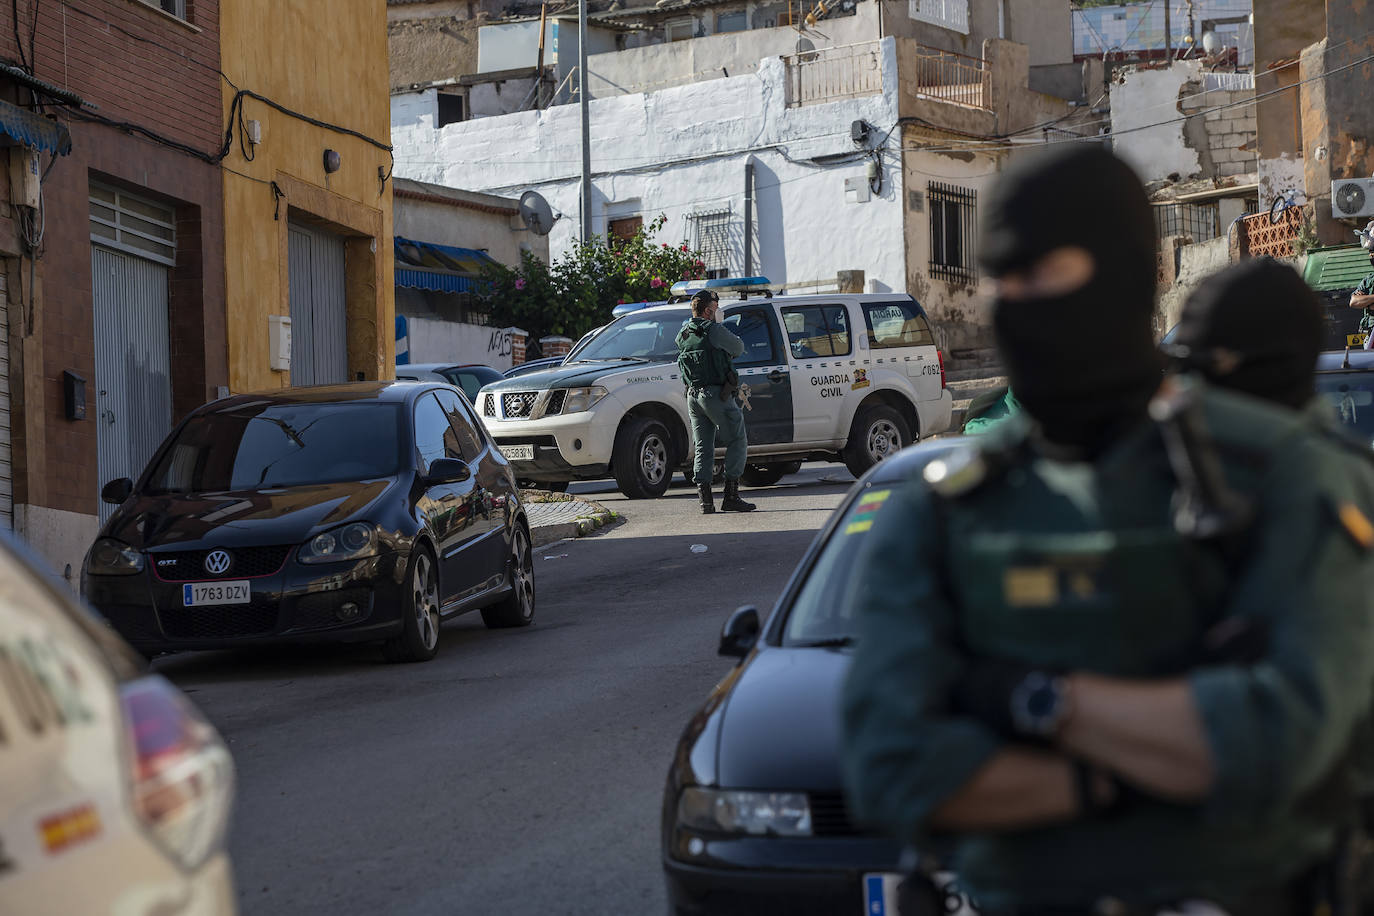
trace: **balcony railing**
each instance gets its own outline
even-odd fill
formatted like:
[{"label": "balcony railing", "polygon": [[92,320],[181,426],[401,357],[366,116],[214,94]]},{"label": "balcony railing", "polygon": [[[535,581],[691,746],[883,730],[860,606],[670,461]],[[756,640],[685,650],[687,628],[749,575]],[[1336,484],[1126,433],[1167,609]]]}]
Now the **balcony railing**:
[{"label": "balcony railing", "polygon": [[953,52],[917,45],[915,60],[915,84],[917,95],[980,108],[990,108],[988,91],[989,73],[984,60]]},{"label": "balcony railing", "polygon": [[882,91],[882,68],[879,42],[870,42],[820,49],[784,56],[786,71],[786,103],[789,108],[878,94]]}]

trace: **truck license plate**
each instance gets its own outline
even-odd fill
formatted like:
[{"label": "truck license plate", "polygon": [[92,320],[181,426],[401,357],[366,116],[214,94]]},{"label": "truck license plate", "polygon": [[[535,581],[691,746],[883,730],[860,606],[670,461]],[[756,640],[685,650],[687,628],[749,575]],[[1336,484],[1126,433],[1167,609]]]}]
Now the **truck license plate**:
[{"label": "truck license plate", "polygon": [[500,450],[505,457],[509,460],[515,461],[519,460],[528,461],[534,460],[534,446],[531,444],[523,444],[521,445],[501,445]]},{"label": "truck license plate", "polygon": [[247,604],[251,599],[250,580],[232,580],[212,583],[188,583],[183,586],[184,607],[212,605]]}]

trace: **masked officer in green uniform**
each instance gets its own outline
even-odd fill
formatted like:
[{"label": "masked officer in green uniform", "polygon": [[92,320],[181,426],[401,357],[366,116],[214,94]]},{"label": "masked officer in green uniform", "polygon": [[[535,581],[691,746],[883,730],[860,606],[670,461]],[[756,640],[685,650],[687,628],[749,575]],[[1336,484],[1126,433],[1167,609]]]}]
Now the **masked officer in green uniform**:
[{"label": "masked officer in green uniform", "polygon": [[718,298],[714,291],[702,290],[694,295],[691,302],[693,316],[683,327],[676,339],[679,370],[686,389],[694,452],[694,478],[697,483],[703,514],[714,513],[712,482],[715,447],[718,443],[725,448],[725,482],[722,511],[751,512],[756,506],[741,499],[738,492],[739,479],[746,465],[747,437],[743,415],[734,395],[739,380],[732,360],[744,352],[744,343],[717,320]]},{"label": "masked officer in green uniform", "polygon": [[997,284],[994,327],[1023,414],[978,437],[884,499],[860,551],[848,604],[858,620],[858,643],[843,693],[843,768],[853,814],[923,849],[941,832],[954,835],[953,866],[987,915],[1153,914],[1201,901],[1236,915],[1312,914],[1322,893],[1312,876],[1333,856],[1344,815],[1311,803],[1342,769],[1356,725],[1374,697],[1374,527],[1351,499],[1344,455],[1294,412],[1206,388],[1186,415],[1175,409],[1190,389],[1162,379],[1151,328],[1155,274],[1155,235],[1147,197],[1131,169],[1097,145],[1068,144],[1011,166],[988,200],[982,254]]}]

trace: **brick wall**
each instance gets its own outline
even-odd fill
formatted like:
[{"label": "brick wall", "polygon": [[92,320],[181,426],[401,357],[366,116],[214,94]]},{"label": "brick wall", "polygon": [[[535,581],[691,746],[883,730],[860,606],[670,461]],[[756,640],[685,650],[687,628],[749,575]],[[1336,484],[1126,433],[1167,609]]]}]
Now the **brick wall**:
[{"label": "brick wall", "polygon": [[1201,91],[1201,83],[1190,82],[1184,84],[1180,109],[1186,116],[1207,110],[1202,120],[1206,141],[1206,149],[1199,151],[1203,160],[1203,174],[1212,177],[1226,177],[1256,172],[1258,157],[1257,124],[1254,105],[1240,104],[1254,99],[1254,90],[1225,91],[1221,90]]},{"label": "brick wall", "polygon": [[[47,227],[38,270],[40,277],[33,364],[22,367],[26,376],[41,375],[37,398],[30,398],[11,422],[31,440],[39,438],[44,461],[27,462],[16,482],[16,501],[91,516],[97,509],[98,396],[103,378],[96,372],[88,192],[92,180],[114,185],[174,207],[179,247],[168,287],[174,419],[205,400],[228,379],[225,340],[222,182],[218,166],[126,129],[93,121],[90,116],[132,124],[207,155],[217,153],[222,136],[217,0],[186,0],[191,27],[138,0],[67,0],[63,4],[18,0],[18,22],[24,55],[38,78],[70,90],[99,107],[84,117],[60,105],[43,106],[70,128],[73,153],[58,160],[43,188]],[[65,368],[87,377],[90,410],[84,422],[64,419],[61,377]],[[20,61],[12,5],[0,4],[0,57]],[[34,8],[38,13],[31,55],[29,39]],[[27,105],[28,92],[20,89],[17,99]]]}]

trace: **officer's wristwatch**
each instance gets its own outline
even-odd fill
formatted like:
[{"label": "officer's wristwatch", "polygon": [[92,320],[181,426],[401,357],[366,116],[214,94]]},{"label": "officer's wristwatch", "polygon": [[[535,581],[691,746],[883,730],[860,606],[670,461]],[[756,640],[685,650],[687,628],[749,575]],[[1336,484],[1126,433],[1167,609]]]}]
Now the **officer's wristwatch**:
[{"label": "officer's wristwatch", "polygon": [[1013,689],[1010,696],[1010,710],[1012,723],[1016,731],[1022,735],[1047,739],[1055,737],[1070,713],[1070,701],[1067,679],[1061,676],[1040,671],[1031,671]]}]

